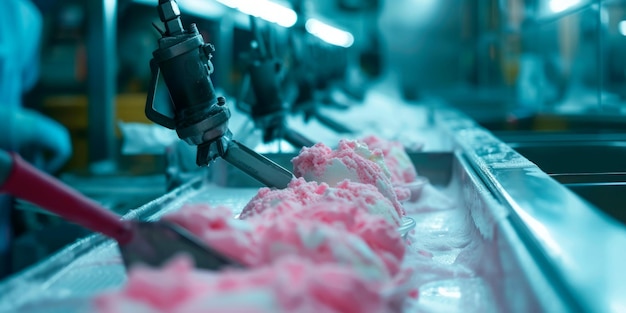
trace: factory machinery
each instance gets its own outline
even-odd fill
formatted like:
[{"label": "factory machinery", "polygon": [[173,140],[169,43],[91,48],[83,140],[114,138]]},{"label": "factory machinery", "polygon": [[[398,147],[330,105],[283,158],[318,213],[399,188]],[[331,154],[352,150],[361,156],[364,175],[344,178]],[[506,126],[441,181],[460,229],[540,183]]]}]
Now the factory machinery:
[{"label": "factory machinery", "polygon": [[[486,311],[509,312],[615,312],[626,310],[626,272],[621,269],[626,260],[626,220],[623,213],[626,208],[604,203],[597,190],[616,193],[626,185],[618,154],[626,147],[609,134],[541,136],[508,132],[508,137],[497,136],[457,109],[437,101],[426,101],[408,106],[397,103],[415,117],[410,128],[401,131],[412,133],[423,143],[425,149],[408,153],[419,172],[434,185],[456,199],[474,234],[468,244],[474,252],[466,261],[488,291]],[[212,72],[211,55],[216,48],[204,41],[194,26],[183,28],[175,1],[160,0],[158,9],[163,26],[157,26],[162,36],[151,64],[153,78],[146,106],[146,115],[157,124],[176,130],[180,139],[196,147],[196,165],[215,167],[217,162],[227,171],[194,177],[179,187],[128,213],[125,218],[155,220],[187,203],[203,203],[242,208],[261,186],[284,187],[291,178],[289,161],[293,154],[283,153],[260,154],[234,139],[228,125],[231,114],[226,99],[216,94],[209,77]],[[92,235],[73,244],[46,260],[0,284],[0,311],[41,312],[62,312],[83,311],[88,308],[90,297],[104,290],[124,285],[126,274],[115,243],[99,235]],[[268,141],[283,137],[291,131],[285,120],[287,109],[279,94],[271,55],[265,50],[251,65],[250,80],[256,98],[250,111],[257,127],[262,128]],[[465,285],[452,283],[443,289],[455,291],[436,294],[440,302],[461,304],[476,295]],[[593,168],[579,155],[595,152],[605,155],[606,162]],[[375,116],[382,105],[376,102],[370,106],[353,108],[349,110],[365,110],[362,116]],[[446,227],[418,219],[417,231],[441,229]],[[170,96],[165,103],[157,103],[158,88],[167,88]],[[270,71],[266,84],[255,83],[256,71]],[[329,119],[338,119],[346,112],[326,110]],[[550,155],[559,146],[570,154]],[[350,128],[368,127],[354,120]],[[421,296],[428,300],[429,294],[423,290]]]}]

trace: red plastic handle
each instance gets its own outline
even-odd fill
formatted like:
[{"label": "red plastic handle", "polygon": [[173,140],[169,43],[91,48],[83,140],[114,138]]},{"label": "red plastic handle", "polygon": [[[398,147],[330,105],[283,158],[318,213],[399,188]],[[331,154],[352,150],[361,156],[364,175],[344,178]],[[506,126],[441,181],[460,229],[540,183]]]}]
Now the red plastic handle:
[{"label": "red plastic handle", "polygon": [[119,216],[110,211],[49,175],[33,167],[16,154],[11,154],[12,166],[7,179],[0,186],[0,192],[6,192],[16,197],[26,200],[60,216],[65,219],[76,223],[86,228],[103,234],[118,241],[122,244],[130,241],[132,235],[130,223],[120,220]]}]

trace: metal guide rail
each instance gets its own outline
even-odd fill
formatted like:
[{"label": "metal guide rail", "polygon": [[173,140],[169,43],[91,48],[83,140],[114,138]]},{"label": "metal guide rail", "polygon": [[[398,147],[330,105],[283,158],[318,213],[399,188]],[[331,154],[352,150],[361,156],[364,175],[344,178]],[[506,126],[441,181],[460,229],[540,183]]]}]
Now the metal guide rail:
[{"label": "metal guide rail", "polygon": [[626,227],[605,215],[588,203],[584,201],[503,142],[458,111],[440,106],[436,111],[436,123],[442,126],[449,135],[455,138],[471,164],[493,194],[509,211],[510,224],[531,252],[534,260],[541,265],[541,275],[546,276],[570,312],[602,312],[623,311],[626,307],[626,273],[622,268],[626,258]]}]

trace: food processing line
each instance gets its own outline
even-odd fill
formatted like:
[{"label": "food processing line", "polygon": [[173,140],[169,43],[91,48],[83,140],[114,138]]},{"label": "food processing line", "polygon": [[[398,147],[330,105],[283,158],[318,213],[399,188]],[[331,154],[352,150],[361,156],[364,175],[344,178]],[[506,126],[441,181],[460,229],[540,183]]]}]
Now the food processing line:
[{"label": "food processing line", "polygon": [[[620,268],[626,258],[626,250],[618,248],[626,245],[626,229],[623,223],[600,212],[597,207],[585,201],[491,133],[457,110],[444,105],[416,106],[415,113],[432,114],[433,120],[416,126],[416,132],[421,128],[438,131],[437,144],[443,139],[450,148],[443,151],[410,152],[411,157],[419,173],[460,202],[461,209],[467,211],[468,221],[478,234],[469,243],[475,253],[470,263],[473,271],[484,278],[496,304],[489,310],[512,312],[604,312],[617,311],[624,306],[625,274]],[[100,235],[92,235],[73,244],[41,263],[0,284],[0,311],[40,312],[58,312],[89,311],[90,298],[102,291],[122,286],[127,276],[115,242]],[[211,205],[225,205],[240,211],[260,186],[237,169],[230,169],[219,184],[207,176],[195,179],[147,204],[129,212],[124,218],[154,220],[188,203],[203,203]],[[439,295],[439,300],[455,303],[470,291],[456,288],[456,293]],[[268,157],[287,166],[292,154],[276,154]]]},{"label": "food processing line", "polygon": [[[398,117],[397,131],[423,144],[423,149],[408,150],[419,174],[457,201],[471,235],[462,248],[474,252],[458,260],[480,280],[488,292],[478,295],[459,280],[433,290],[420,290],[422,299],[448,304],[452,311],[476,310],[482,312],[617,312],[626,310],[626,273],[621,269],[626,260],[626,227],[625,208],[614,200],[625,185],[623,136],[621,132],[601,133],[562,132],[558,133],[501,132],[488,129],[464,111],[448,103],[427,99],[416,104],[397,98],[395,105],[405,118]],[[267,153],[262,155],[233,140],[227,126],[230,113],[224,99],[217,96],[211,86],[207,89],[182,86],[181,74],[164,62],[203,62],[197,75],[210,84],[212,46],[204,42],[193,27],[184,30],[171,1],[160,1],[160,19],[166,26],[160,48],[154,53],[152,90],[147,100],[146,113],[156,123],[176,130],[180,138],[198,147],[196,161],[200,165],[211,164],[208,168],[175,189],[127,213],[123,218],[154,221],[188,203],[231,206],[235,217],[261,185],[284,186],[293,153]],[[91,310],[91,299],[101,292],[122,286],[126,279],[126,271],[115,242],[97,234],[77,241],[46,260],[0,283],[0,312],[82,312]],[[357,128],[360,121],[372,118],[388,109],[378,98],[367,98],[362,105],[347,112],[324,107],[319,111],[339,121],[351,113],[364,119],[352,119],[351,127]],[[173,97],[166,114],[154,102],[159,75],[163,75]],[[417,218],[417,227],[428,229],[435,235],[451,236],[433,221]],[[202,108],[194,107],[188,99],[201,100]],[[266,180],[277,172],[282,181]],[[408,124],[403,123],[409,114]]]}]

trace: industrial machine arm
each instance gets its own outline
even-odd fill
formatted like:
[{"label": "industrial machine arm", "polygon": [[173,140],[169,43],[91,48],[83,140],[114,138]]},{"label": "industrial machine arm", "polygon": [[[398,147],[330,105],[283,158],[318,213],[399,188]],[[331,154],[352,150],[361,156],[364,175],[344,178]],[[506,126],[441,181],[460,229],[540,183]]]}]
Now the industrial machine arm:
[{"label": "industrial machine arm", "polygon": [[[152,75],[145,111],[146,116],[154,122],[165,127],[176,130],[178,137],[191,145],[197,146],[196,162],[198,166],[203,166],[220,157],[266,185],[272,187],[285,188],[293,177],[292,173],[233,139],[228,124],[231,114],[225,98],[216,96],[210,75],[213,71],[211,59],[214,48],[211,44],[205,43],[195,24],[191,24],[189,29],[185,31],[180,18],[180,10],[175,0],[159,0],[158,9],[160,19],[164,26],[164,30],[154,25],[161,35],[158,42],[159,46],[153,53],[153,58],[150,63]],[[168,91],[164,93],[160,87],[162,80]]]},{"label": "industrial machine arm", "polygon": [[290,105],[285,101],[284,96],[281,91],[281,80],[280,76],[281,64],[276,58],[273,52],[273,44],[271,36],[266,42],[259,28],[255,17],[250,16],[251,29],[254,37],[253,46],[253,52],[243,86],[243,97],[248,92],[250,86],[254,94],[254,101],[250,104],[249,113],[257,128],[263,130],[263,142],[270,142],[277,139],[284,139],[298,149],[304,146],[312,146],[315,142],[288,126],[286,120],[286,116],[289,112]]}]

